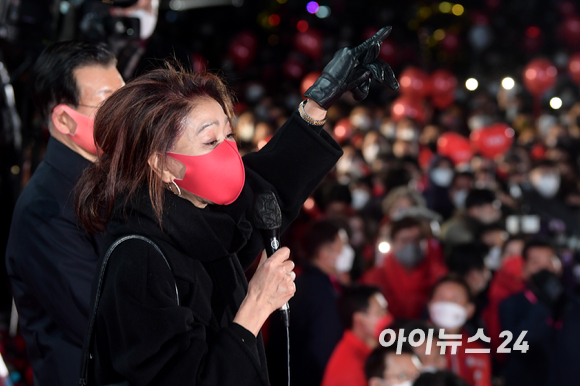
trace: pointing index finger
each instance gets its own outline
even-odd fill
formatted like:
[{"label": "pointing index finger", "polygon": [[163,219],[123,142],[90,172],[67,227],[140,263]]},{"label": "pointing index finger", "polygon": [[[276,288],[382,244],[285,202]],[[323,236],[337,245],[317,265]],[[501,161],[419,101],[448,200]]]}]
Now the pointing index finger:
[{"label": "pointing index finger", "polygon": [[358,46],[354,48],[354,55],[358,55],[365,51],[373,45],[378,43],[380,45],[385,38],[389,35],[392,29],[390,25],[382,28],[374,35]]}]

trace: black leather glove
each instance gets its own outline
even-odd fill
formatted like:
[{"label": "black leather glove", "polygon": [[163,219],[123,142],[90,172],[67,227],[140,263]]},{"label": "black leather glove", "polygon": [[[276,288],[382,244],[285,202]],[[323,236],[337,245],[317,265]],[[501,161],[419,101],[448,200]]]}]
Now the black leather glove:
[{"label": "black leather glove", "polygon": [[310,88],[305,92],[304,96],[316,102],[326,110],[331,106],[347,91],[351,91],[356,100],[362,100],[367,97],[369,91],[371,79],[387,84],[393,90],[399,90],[399,84],[390,66],[378,57],[381,45],[384,39],[390,34],[392,27],[388,26],[381,29],[373,36],[355,48],[343,48],[335,53],[333,58],[324,69],[322,74]]},{"label": "black leather glove", "polygon": [[535,294],[539,301],[543,303],[551,309],[554,316],[559,316],[566,299],[565,291],[562,283],[557,274],[547,270],[542,270],[532,276],[530,286],[534,294]]}]

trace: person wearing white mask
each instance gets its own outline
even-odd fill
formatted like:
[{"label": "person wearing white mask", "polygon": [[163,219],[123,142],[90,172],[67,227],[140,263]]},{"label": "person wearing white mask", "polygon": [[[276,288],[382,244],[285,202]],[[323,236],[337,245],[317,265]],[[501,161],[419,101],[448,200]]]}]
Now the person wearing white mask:
[{"label": "person wearing white mask", "polygon": [[396,353],[398,345],[394,344],[388,347],[378,346],[368,357],[365,364],[365,372],[367,379],[367,386],[412,386],[414,381],[419,377],[422,365],[411,346],[406,342],[401,345],[400,353]]},{"label": "person wearing white mask", "polygon": [[450,198],[449,191],[454,178],[454,165],[451,159],[437,155],[436,155],[431,162],[428,174],[429,176],[429,184],[424,194],[426,199],[428,208],[435,211],[441,215],[444,219],[448,219],[453,214],[455,207]]},{"label": "person wearing white mask", "polygon": [[569,204],[566,200],[566,189],[562,184],[562,180],[559,169],[555,163],[549,160],[541,160],[535,164],[529,174],[529,178],[532,189],[524,190],[523,195],[523,200],[529,208],[529,214],[538,214],[544,221],[558,220],[563,221],[565,225],[567,233],[573,233],[580,230],[580,212],[577,207]]},{"label": "person wearing white mask", "polygon": [[479,340],[468,342],[468,335],[464,329],[465,322],[475,313],[475,307],[469,286],[462,277],[456,274],[449,274],[441,279],[434,287],[428,306],[429,316],[431,320],[438,328],[443,329],[445,334],[458,334],[462,336],[461,345],[453,355],[448,347],[445,354],[446,354],[449,369],[466,381],[471,386],[491,386],[491,355],[487,353],[467,353],[465,349],[481,349],[485,348]]}]

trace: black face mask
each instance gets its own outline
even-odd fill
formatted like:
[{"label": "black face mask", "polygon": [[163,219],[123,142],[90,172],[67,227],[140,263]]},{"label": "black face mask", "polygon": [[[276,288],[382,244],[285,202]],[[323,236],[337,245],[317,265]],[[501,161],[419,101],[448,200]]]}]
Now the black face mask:
[{"label": "black face mask", "polygon": [[407,245],[398,251],[395,255],[396,259],[404,266],[408,269],[412,269],[425,259],[425,255],[419,245],[412,243]]}]

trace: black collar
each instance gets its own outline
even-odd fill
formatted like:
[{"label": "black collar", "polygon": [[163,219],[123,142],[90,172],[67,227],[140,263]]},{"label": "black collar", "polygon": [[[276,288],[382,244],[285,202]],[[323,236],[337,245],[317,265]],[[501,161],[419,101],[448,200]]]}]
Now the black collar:
[{"label": "black collar", "polygon": [[179,197],[168,191],[165,192],[163,207],[162,228],[160,228],[152,207],[147,188],[142,188],[129,203],[125,203],[123,198],[117,199],[111,220],[107,226],[108,233],[117,238],[127,234],[138,234],[160,240],[166,241],[175,246],[185,254],[200,261],[212,261],[240,251],[248,242],[252,234],[252,227],[247,218],[249,191],[245,187],[240,198],[234,203],[227,206],[211,205],[203,209],[198,208],[188,201]]},{"label": "black collar", "polygon": [[69,148],[54,138],[50,137],[43,160],[57,170],[70,181],[74,184],[79,180],[83,172],[91,163],[91,162]]}]

